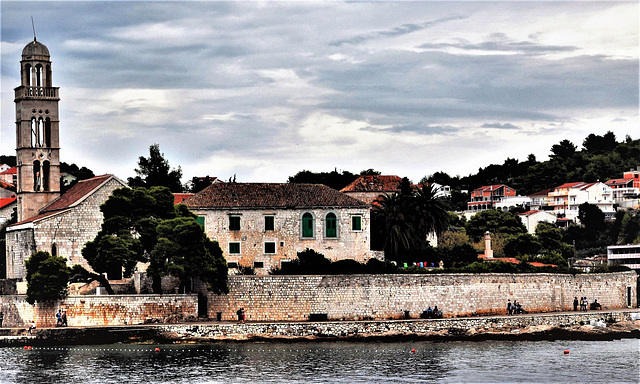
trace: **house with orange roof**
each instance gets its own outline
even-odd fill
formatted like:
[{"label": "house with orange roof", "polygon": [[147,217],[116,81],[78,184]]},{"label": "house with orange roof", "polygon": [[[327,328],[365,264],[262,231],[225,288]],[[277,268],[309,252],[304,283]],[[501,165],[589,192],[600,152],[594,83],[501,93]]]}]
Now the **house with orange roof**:
[{"label": "house with orange roof", "polygon": [[400,185],[402,178],[396,175],[361,175],[355,180],[340,191],[346,195],[357,199],[366,203],[371,204],[377,200],[382,195],[386,194],[399,193],[400,191]]},{"label": "house with orange roof", "polygon": [[26,277],[24,261],[37,251],[46,251],[54,255],[64,256],[69,266],[79,264],[90,269],[81,252],[86,242],[94,239],[101,227],[103,215],[99,208],[117,188],[126,187],[126,184],[115,176],[107,174],[80,181],[65,193],[38,211],[37,215],[21,221],[8,227],[6,232],[7,278],[22,279]]},{"label": "house with orange roof", "polygon": [[17,197],[16,199],[15,195],[11,197],[0,198],[0,225],[4,225],[7,221],[11,220],[11,217],[15,214],[17,203],[16,204]]},{"label": "house with orange roof", "polygon": [[504,184],[495,185],[483,186],[472,191],[471,193],[470,200],[467,204],[467,209],[470,211],[481,211],[495,208],[496,204],[508,197],[516,197],[516,191],[512,188]]},{"label": "house with orange roof", "polygon": [[628,172],[624,172],[622,178],[608,180],[605,184],[612,188],[613,196],[614,201],[619,207],[637,209],[640,207],[640,165],[637,170],[632,169]]},{"label": "house with orange roof", "polygon": [[601,182],[590,183],[580,182],[566,183],[552,189],[548,195],[551,200],[550,204],[556,216],[565,218],[576,221],[579,213],[579,206],[584,203],[592,204],[598,206],[607,217],[613,217],[615,213],[612,188]]},{"label": "house with orange roof", "polygon": [[5,183],[10,184],[14,186],[17,185],[17,169],[16,167],[12,167],[10,168],[5,170],[1,172],[0,173],[0,181],[2,181]]}]

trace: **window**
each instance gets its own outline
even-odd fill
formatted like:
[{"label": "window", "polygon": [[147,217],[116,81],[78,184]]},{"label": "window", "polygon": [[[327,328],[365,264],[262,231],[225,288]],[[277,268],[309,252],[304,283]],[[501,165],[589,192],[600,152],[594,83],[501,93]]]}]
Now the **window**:
[{"label": "window", "polygon": [[302,237],[314,237],[314,230],[313,217],[311,213],[308,212],[302,215]]},{"label": "window", "polygon": [[265,221],[264,230],[267,231],[273,231],[275,226],[274,225],[274,216],[266,216],[264,217]]},{"label": "window", "polygon": [[262,262],[254,262],[253,264],[254,268],[264,268],[264,263]]},{"label": "window", "polygon": [[241,227],[240,224],[240,216],[229,216],[229,230],[234,231],[239,231]]},{"label": "window", "polygon": [[356,215],[355,215],[351,217],[351,227],[352,231],[362,231],[362,216]]},{"label": "window", "polygon": [[229,245],[229,254],[240,254],[240,243],[238,242],[230,242]]},{"label": "window", "polygon": [[264,253],[267,254],[275,254],[276,252],[276,243],[274,242],[265,242],[264,245]]},{"label": "window", "polygon": [[337,219],[335,214],[333,213],[329,213],[325,218],[325,229],[326,237],[330,238],[334,238],[337,237]]},{"label": "window", "polygon": [[228,262],[228,267],[229,269],[234,268],[238,268],[238,263],[236,262]]},{"label": "window", "polygon": [[203,216],[197,216],[196,221],[200,226],[204,228],[205,226],[205,217]]}]

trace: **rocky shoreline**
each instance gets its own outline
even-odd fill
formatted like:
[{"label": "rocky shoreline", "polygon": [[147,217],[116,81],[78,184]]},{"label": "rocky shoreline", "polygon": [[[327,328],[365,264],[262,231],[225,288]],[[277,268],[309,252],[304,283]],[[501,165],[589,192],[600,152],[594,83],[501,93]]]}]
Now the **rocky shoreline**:
[{"label": "rocky shoreline", "polygon": [[176,324],[153,324],[118,326],[52,328],[38,329],[34,335],[27,335],[24,329],[0,329],[0,346],[92,345],[118,343],[198,343],[221,342],[283,342],[350,341],[369,342],[414,341],[421,340],[430,341],[541,340],[610,340],[628,338],[640,339],[640,310],[627,310],[612,312],[569,313],[536,314],[521,316],[507,316],[416,320],[354,321],[251,323],[239,324],[227,322],[186,323]]}]

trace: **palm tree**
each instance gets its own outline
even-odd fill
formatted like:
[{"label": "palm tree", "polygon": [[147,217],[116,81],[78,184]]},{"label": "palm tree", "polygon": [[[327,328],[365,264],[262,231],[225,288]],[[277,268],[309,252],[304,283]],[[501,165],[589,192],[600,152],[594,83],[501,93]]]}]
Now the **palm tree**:
[{"label": "palm tree", "polygon": [[424,185],[414,192],[411,204],[414,216],[414,226],[416,233],[420,240],[421,250],[426,248],[427,235],[430,233],[440,234],[448,228],[450,216],[444,204],[440,199],[436,197],[437,191],[433,186]]},{"label": "palm tree", "polygon": [[411,217],[411,213],[409,205],[410,197],[394,193],[392,194],[383,194],[375,204],[373,210],[374,219],[378,225],[378,234],[383,240],[383,249],[385,254],[385,258],[397,261],[406,256],[409,251],[417,249],[419,242]]}]

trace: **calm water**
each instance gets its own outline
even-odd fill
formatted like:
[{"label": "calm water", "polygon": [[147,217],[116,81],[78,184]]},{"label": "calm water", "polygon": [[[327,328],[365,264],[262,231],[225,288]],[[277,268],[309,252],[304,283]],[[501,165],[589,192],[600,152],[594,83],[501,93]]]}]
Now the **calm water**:
[{"label": "calm water", "polygon": [[273,343],[165,345],[130,345],[78,346],[58,348],[35,348],[31,350],[20,348],[0,348],[0,383],[7,383],[242,383],[399,383],[514,382],[539,383],[543,382],[640,383],[640,339],[614,341],[468,342],[338,343],[303,343],[285,344]]}]

